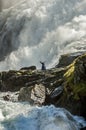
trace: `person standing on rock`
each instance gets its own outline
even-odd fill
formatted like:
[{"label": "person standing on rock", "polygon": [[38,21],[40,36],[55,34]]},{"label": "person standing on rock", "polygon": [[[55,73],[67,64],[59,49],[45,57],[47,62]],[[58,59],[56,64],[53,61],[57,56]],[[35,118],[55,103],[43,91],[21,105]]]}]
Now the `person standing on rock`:
[{"label": "person standing on rock", "polygon": [[42,65],[41,70],[46,70],[45,62],[41,62],[40,60],[40,62]]}]

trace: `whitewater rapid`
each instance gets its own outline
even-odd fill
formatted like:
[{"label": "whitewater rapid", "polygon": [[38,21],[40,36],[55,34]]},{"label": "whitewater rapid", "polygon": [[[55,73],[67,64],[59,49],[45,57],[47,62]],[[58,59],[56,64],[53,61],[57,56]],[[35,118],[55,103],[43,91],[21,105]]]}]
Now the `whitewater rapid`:
[{"label": "whitewater rapid", "polygon": [[12,103],[14,102],[9,102],[1,101],[0,99],[0,130],[78,130],[83,127],[86,126],[86,123],[82,117],[75,116],[71,115],[68,111],[63,108],[55,108],[55,107],[51,105],[52,106],[46,106],[40,107],[36,106],[32,106],[28,103],[22,103],[24,102],[18,103],[19,102]]},{"label": "whitewater rapid", "polygon": [[[19,3],[14,4],[9,8],[3,10],[0,14],[0,70],[19,69],[26,66],[35,65],[40,69],[40,65],[39,61],[45,61],[46,63],[47,68],[54,67],[58,62],[58,60],[61,54],[80,51],[85,51],[86,49],[86,0],[51,0],[21,0],[17,2]],[[6,5],[6,1],[3,1],[5,5]]]}]

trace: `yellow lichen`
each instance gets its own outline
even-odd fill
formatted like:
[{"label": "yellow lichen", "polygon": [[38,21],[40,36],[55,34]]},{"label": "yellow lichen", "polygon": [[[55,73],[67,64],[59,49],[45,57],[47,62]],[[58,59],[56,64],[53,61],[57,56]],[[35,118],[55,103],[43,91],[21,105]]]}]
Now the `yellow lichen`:
[{"label": "yellow lichen", "polygon": [[73,74],[75,68],[74,64],[75,62],[72,63],[72,64],[68,66],[68,71],[64,74],[64,78],[65,77],[67,78],[71,76],[71,74]]}]

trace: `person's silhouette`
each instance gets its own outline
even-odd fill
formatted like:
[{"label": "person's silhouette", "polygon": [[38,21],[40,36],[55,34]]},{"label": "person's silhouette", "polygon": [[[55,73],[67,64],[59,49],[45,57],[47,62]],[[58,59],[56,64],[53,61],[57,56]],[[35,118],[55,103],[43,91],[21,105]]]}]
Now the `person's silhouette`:
[{"label": "person's silhouette", "polygon": [[41,61],[39,62],[43,65],[42,66],[41,70],[46,70],[45,63],[46,62],[41,62]]}]

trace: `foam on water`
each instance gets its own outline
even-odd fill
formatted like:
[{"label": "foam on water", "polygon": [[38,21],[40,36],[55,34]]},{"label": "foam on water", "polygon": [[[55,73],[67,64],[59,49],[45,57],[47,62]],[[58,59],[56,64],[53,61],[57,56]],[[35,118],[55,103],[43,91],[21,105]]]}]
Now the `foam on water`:
[{"label": "foam on water", "polygon": [[66,110],[62,108],[56,108],[53,106],[45,106],[43,107],[31,106],[27,103],[16,103],[0,101],[0,129],[3,130],[35,130],[67,130],[80,130],[78,129],[82,126],[86,126],[86,123],[83,118],[78,117],[75,117],[72,115]]},{"label": "foam on water", "polygon": [[47,68],[55,66],[58,62],[59,56],[62,54],[70,52],[85,51],[86,49],[86,5],[86,0],[81,1],[81,0],[51,0],[21,0],[20,4],[13,6],[9,9],[3,10],[0,15],[0,31],[1,29],[0,36],[0,59],[1,61],[0,66],[0,70],[17,69],[24,66],[36,65],[40,69],[40,65],[39,61],[46,61]]}]

